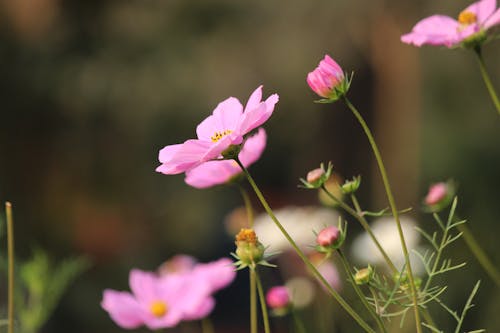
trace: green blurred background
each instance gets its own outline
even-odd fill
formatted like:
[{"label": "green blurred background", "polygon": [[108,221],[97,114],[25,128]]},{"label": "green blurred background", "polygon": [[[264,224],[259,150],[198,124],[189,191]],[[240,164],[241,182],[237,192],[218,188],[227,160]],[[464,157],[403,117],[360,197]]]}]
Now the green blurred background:
[{"label": "green blurred background", "polygon": [[[265,96],[277,92],[281,99],[266,126],[269,146],[252,171],[273,206],[317,204],[315,194],[297,189],[298,179],[321,162],[332,161],[337,171],[346,178],[361,174],[364,180],[360,195],[365,208],[376,210],[387,205],[368,143],[355,119],[341,103],[330,105],[312,104],[317,97],[308,88],[304,78],[327,52],[347,70],[356,72],[349,96],[368,121],[381,148],[400,208],[414,206],[412,214],[425,229],[433,222],[418,211],[429,183],[452,178],[459,184],[459,211],[494,262],[500,264],[497,235],[500,212],[500,120],[485,90],[473,52],[426,47],[420,49],[400,43],[399,38],[421,18],[437,12],[456,16],[469,2],[399,1],[298,1],[171,0],[153,1],[2,0],[0,16],[0,200],[13,202],[16,226],[16,251],[19,258],[29,257],[34,247],[46,249],[56,261],[72,255],[87,255],[94,265],[72,284],[43,332],[122,332],[99,306],[103,288],[127,289],[128,271],[134,267],[151,270],[175,253],[188,253],[208,262],[233,250],[233,238],[224,232],[224,217],[241,203],[235,188],[192,189],[183,183],[183,176],[165,176],[155,172],[158,151],[167,144],[179,143],[193,136],[197,125],[222,100],[233,95],[244,102],[256,87],[263,83]],[[453,249],[452,258],[470,262],[464,270],[450,274],[448,299],[453,308],[461,308],[476,279],[483,282],[465,328],[487,328],[489,332],[500,331],[500,294],[473,259],[461,241]],[[246,275],[240,274],[236,283],[222,294],[214,316],[216,325],[230,332],[247,331]],[[500,92],[500,42],[496,40],[484,47],[484,56],[496,89]],[[449,317],[437,307],[436,316],[443,326],[450,325]],[[3,275],[0,290],[5,295]],[[353,225],[353,235],[361,229]]]}]

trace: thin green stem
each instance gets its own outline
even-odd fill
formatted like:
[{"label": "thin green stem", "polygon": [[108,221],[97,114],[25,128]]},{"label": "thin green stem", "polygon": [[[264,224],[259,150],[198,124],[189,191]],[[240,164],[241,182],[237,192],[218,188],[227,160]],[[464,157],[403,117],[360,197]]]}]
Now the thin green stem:
[{"label": "thin green stem", "polygon": [[256,279],[255,272],[253,269],[249,269],[250,287],[250,329],[251,333],[257,333],[257,300]]},{"label": "thin green stem", "polygon": [[356,321],[365,331],[375,333],[375,332],[348,304],[331,286],[298,246],[285,229],[276,217],[260,190],[248,171],[239,160],[235,160],[243,171],[247,179],[265,210],[278,228],[285,237],[308,268],[327,290],[337,301]]},{"label": "thin green stem", "polygon": [[258,293],[260,302],[263,320],[265,333],[270,333],[270,328],[268,314],[267,307],[263,290],[259,275],[258,274],[256,270],[257,269],[250,269],[255,272],[254,273],[256,278],[257,286]]},{"label": "thin green stem", "polygon": [[201,322],[202,329],[202,333],[214,333],[215,331],[213,325],[213,324],[209,318],[203,318]]},{"label": "thin green stem", "polygon": [[241,185],[238,185],[239,189],[243,199],[245,205],[249,228],[253,228],[254,216],[251,201],[247,192]]},{"label": "thin green stem", "polygon": [[[257,320],[257,301],[256,278],[254,269],[249,269],[249,277],[250,299],[250,329],[251,333],[258,333]],[[248,224],[249,228],[253,228],[253,208],[248,194],[246,190],[240,185],[239,186],[240,192],[242,196],[246,209],[247,216],[248,220]]]},{"label": "thin green stem", "polygon": [[413,304],[416,325],[417,333],[422,333],[422,328],[418,306],[417,292],[416,290],[414,278],[409,257],[408,249],[406,243],[394,197],[390,186],[385,167],[380,153],[370,129],[369,128],[361,115],[348,99],[344,96],[344,100],[346,104],[358,121],[362,127],[370,143],[373,152],[375,156],[382,179],[392,213],[396,222],[401,244],[402,250],[405,258],[405,262],[411,289]]},{"label": "thin green stem", "polygon": [[472,234],[468,227],[464,224],[459,224],[457,227],[460,232],[462,232],[463,239],[480,264],[497,286],[500,286],[500,274],[493,263],[491,262],[489,258],[480,246]]},{"label": "thin green stem", "polygon": [[306,330],[303,322],[297,313],[296,309],[292,306],[290,311],[293,319],[296,333],[306,333]]},{"label": "thin green stem", "polygon": [[341,249],[337,249],[340,258],[347,275],[348,276],[353,287],[360,300],[365,307],[376,322],[380,332],[387,332],[387,331],[381,319],[370,305],[366,299],[365,296],[358,285],[357,285],[353,279],[354,276],[352,272],[348,262],[342,250]]},{"label": "thin green stem", "polygon": [[498,97],[496,93],[486,68],[482,54],[480,45],[479,47],[474,48],[475,54],[476,54],[480,69],[481,74],[483,78],[483,80],[489,93],[493,103],[499,115],[500,115],[500,102]]},{"label": "thin green stem", "polygon": [[14,238],[13,221],[12,206],[10,202],[5,203],[7,226],[7,231],[8,253],[8,333],[14,333]]}]

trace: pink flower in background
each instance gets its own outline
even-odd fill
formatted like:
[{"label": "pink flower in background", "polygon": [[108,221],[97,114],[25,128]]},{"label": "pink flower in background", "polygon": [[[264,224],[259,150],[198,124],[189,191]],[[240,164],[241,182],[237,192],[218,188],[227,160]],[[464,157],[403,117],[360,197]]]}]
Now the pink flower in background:
[{"label": "pink flower in background", "polygon": [[317,243],[321,246],[326,247],[334,245],[339,239],[340,234],[340,230],[335,226],[328,226],[319,232],[317,236]]},{"label": "pink flower in background", "polygon": [[[206,188],[217,185],[226,183],[232,179],[235,176],[241,173],[242,171],[238,164],[233,160],[225,160],[217,161],[209,161],[187,171],[185,180],[187,184],[197,188]],[[264,129],[260,128],[258,133],[248,138],[245,142],[242,149],[239,154],[239,158],[241,162],[246,168],[259,159],[266,145],[266,134]]]},{"label": "pink flower in background", "polygon": [[448,187],[446,183],[442,182],[438,183],[437,183],[430,186],[429,191],[425,198],[425,203],[428,205],[434,205],[438,203],[442,200],[446,198],[448,194]]},{"label": "pink flower in background", "polygon": [[338,89],[342,90],[344,84],[346,80],[343,70],[329,55],[325,55],[324,59],[320,61],[318,67],[307,75],[307,82],[311,89],[318,95],[327,99],[334,98],[338,98]]},{"label": "pink flower in background", "polygon": [[287,287],[283,286],[276,286],[269,289],[266,295],[266,301],[269,307],[273,309],[285,308],[286,307],[290,304],[290,296]]},{"label": "pink flower in background", "polygon": [[262,124],[269,119],[279,98],[277,94],[273,94],[264,101],[262,101],[262,85],[253,92],[244,108],[237,98],[231,97],[220,103],[213,112],[213,114],[201,122],[197,127],[197,139],[190,139],[181,144],[170,145],[163,148],[159,153],[159,160],[162,164],[155,171],[166,174],[179,174],[195,167],[205,162],[218,158],[222,158],[221,153],[227,149],[232,145],[238,145],[242,143],[245,135]]},{"label": "pink flower in background", "polygon": [[[213,309],[215,305],[215,301],[211,294],[228,285],[234,280],[236,274],[231,259],[223,258],[213,262],[204,264],[197,263],[192,257],[183,255],[174,257],[168,265],[164,264],[160,269],[160,274],[145,272],[135,269],[131,271],[129,284],[133,293],[116,291],[108,289],[104,291],[101,305],[110,315],[113,320],[122,328],[132,329],[144,325],[153,330],[176,326],[180,321],[201,319],[207,316]],[[170,270],[173,266],[176,269]]]},{"label": "pink flower in background", "polygon": [[460,43],[469,37],[482,31],[486,31],[493,26],[500,24],[500,9],[497,9],[496,0],[481,0],[470,5],[460,13],[457,20],[447,16],[439,15],[433,15],[418,22],[414,27],[411,32],[402,36],[401,41],[408,44],[412,44],[419,47],[425,44],[434,45],[443,45],[450,48]]}]

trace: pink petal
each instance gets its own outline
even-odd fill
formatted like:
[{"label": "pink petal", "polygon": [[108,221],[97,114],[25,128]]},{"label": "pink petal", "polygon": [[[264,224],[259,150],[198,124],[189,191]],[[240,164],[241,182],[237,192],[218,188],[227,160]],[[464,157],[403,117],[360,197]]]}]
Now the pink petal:
[{"label": "pink petal", "polygon": [[143,322],[141,315],[141,307],[131,294],[127,292],[119,292],[112,290],[105,290],[103,294],[103,299],[101,303],[101,307],[108,312],[113,321],[122,328],[131,329],[139,327]]},{"label": "pink petal", "polygon": [[278,95],[274,94],[268,98],[265,102],[260,103],[258,107],[250,110],[245,110],[241,124],[239,130],[239,132],[243,135],[258,127],[268,120],[272,114],[274,107],[278,100]]},{"label": "pink petal", "polygon": [[245,107],[245,110],[248,110],[256,108],[261,103],[262,97],[262,85],[261,85],[253,92],[249,98]]},{"label": "pink petal", "polygon": [[213,297],[209,297],[202,299],[202,301],[186,310],[183,317],[184,320],[198,320],[203,318],[209,315],[215,306],[215,301]]},{"label": "pink petal", "polygon": [[249,166],[259,159],[263,152],[266,146],[267,135],[264,129],[260,128],[256,134],[250,137],[246,140],[244,145],[239,155],[239,159],[245,167]]},{"label": "pink petal", "polygon": [[202,164],[197,167],[187,171],[185,181],[190,186],[201,189],[223,184],[230,180],[235,175],[241,172],[241,170],[234,160],[224,160],[222,161],[209,161]]},{"label": "pink petal", "polygon": [[197,264],[195,268],[192,273],[196,278],[196,279],[204,281],[208,283],[210,287],[210,293],[214,292],[223,288],[230,284],[234,279],[236,275],[235,269],[233,265],[233,261],[228,258],[222,258],[218,260],[213,262],[201,264]]},{"label": "pink petal", "polygon": [[241,103],[235,97],[231,97],[218,104],[212,115],[208,117],[197,126],[197,135],[199,140],[211,141],[211,137],[217,132],[223,132],[227,130],[236,130],[239,124],[243,110]]},{"label": "pink petal", "polygon": [[165,174],[179,174],[202,163],[212,148],[213,144],[210,142],[199,140],[191,139],[180,145],[167,146],[160,151],[160,160],[164,163],[156,169],[156,171]]},{"label": "pink petal", "polygon": [[483,27],[486,29],[488,29],[493,26],[500,24],[500,9],[498,9],[483,23]]},{"label": "pink petal", "polygon": [[493,14],[496,8],[496,0],[480,0],[468,6],[463,12],[471,12],[475,14],[479,25],[483,25],[486,20]]},{"label": "pink petal", "polygon": [[129,279],[129,284],[132,291],[139,303],[148,303],[158,299],[158,293],[157,289],[158,281],[158,277],[154,274],[150,272],[147,272],[136,269],[134,269],[130,272]]},{"label": "pink petal", "polygon": [[434,15],[418,22],[413,28],[411,33],[406,34],[401,37],[401,41],[408,44],[412,44],[416,46],[421,46],[425,44],[436,45],[443,45],[450,47],[459,42],[462,38],[457,32],[460,25],[457,21],[447,16],[439,15]]}]

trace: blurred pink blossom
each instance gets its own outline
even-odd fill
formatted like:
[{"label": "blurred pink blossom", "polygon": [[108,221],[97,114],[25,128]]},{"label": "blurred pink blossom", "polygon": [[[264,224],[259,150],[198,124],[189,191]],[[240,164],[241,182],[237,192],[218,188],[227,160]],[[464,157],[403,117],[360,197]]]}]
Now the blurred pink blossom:
[{"label": "blurred pink blossom", "polygon": [[425,203],[428,205],[434,205],[438,203],[442,200],[447,197],[448,193],[448,188],[447,184],[443,182],[439,182],[430,186],[429,191],[425,198]]},{"label": "blurred pink blossom", "polygon": [[[234,160],[225,160],[217,161],[213,160],[204,163],[194,168],[187,171],[185,180],[187,184],[197,188],[206,188],[228,182],[234,177],[242,172],[242,170]],[[256,135],[248,137],[245,142],[242,149],[239,154],[239,158],[241,162],[246,168],[259,159],[266,145],[266,134],[264,129],[260,128]]]},{"label": "blurred pink blossom", "polygon": [[132,292],[121,292],[108,289],[104,291],[101,305],[109,314],[115,323],[123,328],[132,329],[144,325],[153,330],[177,326],[180,321],[200,319],[207,316],[215,306],[215,301],[211,294],[233,282],[235,272],[230,259],[224,258],[205,264],[195,263],[194,258],[187,256],[174,257],[175,264],[181,264],[181,269],[165,273],[167,270],[162,270],[163,274],[157,274],[134,269],[130,273],[129,283]]},{"label": "blurred pink blossom", "polygon": [[402,36],[401,41],[408,44],[412,44],[419,47],[425,44],[434,45],[443,45],[449,48],[455,46],[473,35],[487,30],[493,26],[500,24],[500,9],[497,9],[496,0],[481,0],[470,5],[460,13],[457,20],[448,16],[440,15],[434,15],[426,18],[418,22],[413,28],[411,32]]},{"label": "blurred pink blossom", "polygon": [[262,85],[253,92],[244,108],[238,99],[231,97],[218,104],[213,113],[199,124],[196,129],[197,135],[197,139],[190,139],[181,144],[170,145],[163,148],[159,153],[159,160],[162,164],[155,171],[165,174],[179,174],[191,169],[205,162],[222,157],[221,153],[233,145],[238,145],[243,142],[244,136],[267,121],[272,114],[275,106],[279,98],[277,94],[273,94],[264,101],[262,101]]},{"label": "blurred pink blossom", "polygon": [[320,61],[318,67],[307,75],[307,82],[311,89],[317,94],[322,97],[326,98],[330,98],[337,95],[335,88],[340,87],[342,83],[345,79],[344,73],[342,69],[329,55],[325,55],[324,59]]},{"label": "blurred pink blossom", "polygon": [[317,236],[317,243],[321,246],[326,247],[331,246],[335,244],[339,238],[340,234],[340,230],[335,226],[328,226],[319,232]]},{"label": "blurred pink blossom", "polygon": [[290,296],[287,287],[283,286],[276,286],[269,289],[266,295],[266,301],[267,303],[270,308],[275,309],[284,308],[288,306],[290,302]]}]

